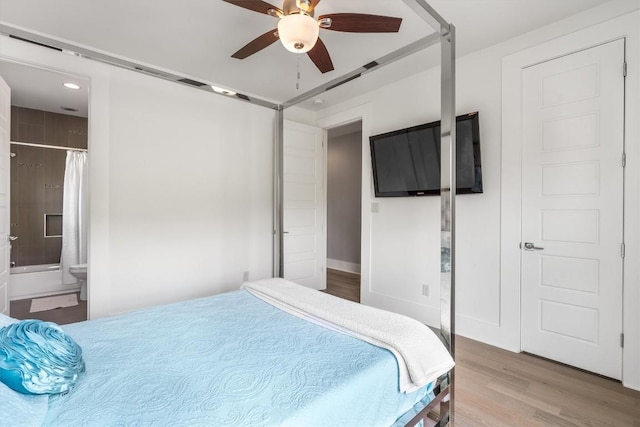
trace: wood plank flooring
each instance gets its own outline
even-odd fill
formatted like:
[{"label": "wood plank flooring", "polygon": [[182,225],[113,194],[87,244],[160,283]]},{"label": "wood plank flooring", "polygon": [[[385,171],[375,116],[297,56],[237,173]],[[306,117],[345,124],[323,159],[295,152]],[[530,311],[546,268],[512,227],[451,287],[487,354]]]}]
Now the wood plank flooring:
[{"label": "wood plank flooring", "polygon": [[325,292],[335,296],[359,303],[360,301],[360,275],[333,269],[327,269],[327,288]]},{"label": "wood plank flooring", "polygon": [[487,426],[502,427],[525,426],[591,426],[640,427],[640,392],[626,389],[618,382],[524,353],[517,354],[458,336],[456,340],[455,426]]},{"label": "wood plank flooring", "polygon": [[77,292],[78,300],[79,304],[76,306],[60,308],[40,312],[30,313],[31,299],[16,300],[10,302],[10,309],[11,317],[19,319],[36,319],[54,322],[58,324],[67,324],[87,320],[87,302],[79,300],[79,292]]},{"label": "wood plank flooring", "polygon": [[[454,427],[536,427],[541,426],[580,427],[584,426],[603,427],[640,427],[640,392],[625,388],[618,382],[547,360],[523,353],[517,354],[459,336],[456,336],[456,365],[455,378]],[[354,301],[359,301],[360,285],[358,275],[327,269],[327,293]]]}]

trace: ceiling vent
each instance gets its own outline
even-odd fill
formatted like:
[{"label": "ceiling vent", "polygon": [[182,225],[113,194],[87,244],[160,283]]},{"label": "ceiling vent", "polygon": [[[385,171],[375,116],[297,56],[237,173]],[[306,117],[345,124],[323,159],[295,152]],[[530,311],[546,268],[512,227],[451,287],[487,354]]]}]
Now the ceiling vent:
[{"label": "ceiling vent", "polygon": [[351,81],[361,76],[361,74],[357,74],[355,75],[350,77],[326,88],[325,91],[328,91],[332,89],[342,85]]},{"label": "ceiling vent", "polygon": [[183,78],[178,80],[178,82],[179,82],[190,85],[196,87],[201,87],[207,85],[204,83],[200,82],[190,79],[186,78]]},{"label": "ceiling vent", "polygon": [[366,70],[369,70],[378,66],[379,65],[381,65],[378,62],[374,61],[371,62],[363,66]]}]

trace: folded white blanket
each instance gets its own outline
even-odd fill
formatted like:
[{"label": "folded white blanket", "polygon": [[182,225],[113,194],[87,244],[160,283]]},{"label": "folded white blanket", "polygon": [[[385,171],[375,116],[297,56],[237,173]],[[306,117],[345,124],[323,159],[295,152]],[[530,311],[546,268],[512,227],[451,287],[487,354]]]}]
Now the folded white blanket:
[{"label": "folded white blanket", "polygon": [[400,375],[400,391],[405,392],[412,392],[430,383],[454,367],[454,361],[437,336],[425,325],[411,318],[338,298],[279,278],[249,282],[245,282],[242,287],[257,297],[291,314],[331,329],[357,338],[392,352],[397,359]]}]

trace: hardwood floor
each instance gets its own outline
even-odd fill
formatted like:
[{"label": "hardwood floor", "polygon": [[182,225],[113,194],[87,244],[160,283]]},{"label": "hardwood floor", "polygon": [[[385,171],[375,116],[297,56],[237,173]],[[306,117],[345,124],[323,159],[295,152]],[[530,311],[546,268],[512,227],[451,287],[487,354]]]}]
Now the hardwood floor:
[{"label": "hardwood floor", "polygon": [[[456,336],[456,352],[454,427],[536,427],[541,426],[580,427],[585,426],[640,427],[640,392],[626,389],[618,382],[524,353],[517,354],[462,337]],[[360,282],[358,275],[327,269],[327,293],[354,301],[359,302]]]},{"label": "hardwood floor", "polygon": [[40,312],[30,313],[31,299],[27,299],[11,301],[10,308],[11,317],[19,319],[36,319],[54,322],[58,324],[65,324],[79,322],[87,319],[87,302],[79,300],[79,293],[75,293],[78,295],[78,300],[79,304],[76,306],[60,308]]},{"label": "hardwood floor", "polygon": [[456,340],[457,349],[455,387],[455,426],[486,426],[503,427],[526,426],[595,426],[640,427],[640,392],[624,388],[620,383],[576,369],[523,353],[517,354],[458,336]]},{"label": "hardwood floor", "polygon": [[335,296],[359,303],[360,301],[360,275],[332,269],[327,269],[327,288],[325,292]]}]

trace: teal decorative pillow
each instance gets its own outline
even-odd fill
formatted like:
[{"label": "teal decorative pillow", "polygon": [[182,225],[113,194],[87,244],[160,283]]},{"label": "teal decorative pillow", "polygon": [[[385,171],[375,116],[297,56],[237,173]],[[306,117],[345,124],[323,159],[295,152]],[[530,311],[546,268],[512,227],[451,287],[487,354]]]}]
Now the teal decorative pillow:
[{"label": "teal decorative pillow", "polygon": [[84,371],[85,367],[80,346],[55,323],[36,320],[23,320],[0,328],[0,381],[15,391],[26,394],[55,394],[65,392],[73,388]]}]

